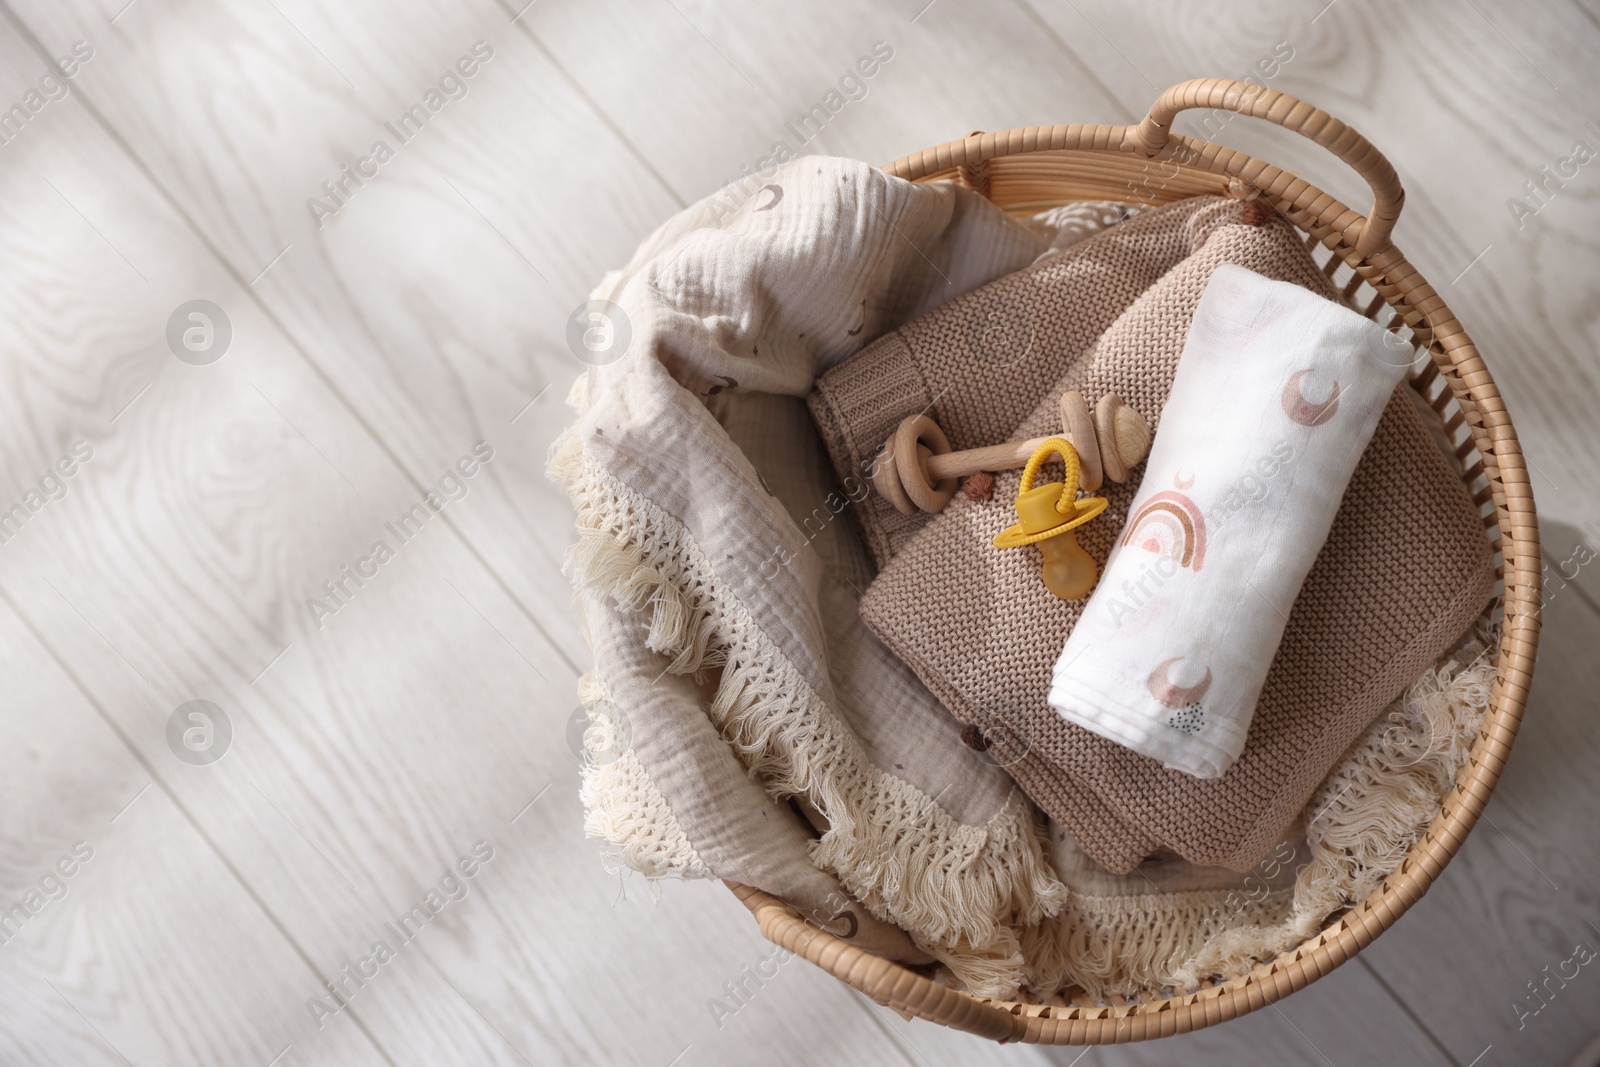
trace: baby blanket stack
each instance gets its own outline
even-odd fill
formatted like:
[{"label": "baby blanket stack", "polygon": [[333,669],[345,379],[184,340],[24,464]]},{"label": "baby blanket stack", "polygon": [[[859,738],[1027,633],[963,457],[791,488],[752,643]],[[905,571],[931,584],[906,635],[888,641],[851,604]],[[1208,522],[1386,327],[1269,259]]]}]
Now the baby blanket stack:
[{"label": "baby blanket stack", "polygon": [[[1050,671],[1083,612],[1083,602],[1058,601],[1040,583],[1036,554],[993,550],[992,538],[1013,521],[1019,471],[996,474],[991,500],[957,496],[943,512],[899,522],[875,496],[856,511],[882,569],[860,604],[864,621],[962,721],[975,725],[988,752],[1098,865],[1124,873],[1164,846],[1194,863],[1248,870],[1283,837],[1331,766],[1393,697],[1451,646],[1487,603],[1493,583],[1492,560],[1476,507],[1409,399],[1397,391],[1382,413],[1298,597],[1282,605],[1284,635],[1261,689],[1242,756],[1218,778],[1198,779],[1065,720],[1049,703]],[[823,377],[810,403],[838,470],[872,463],[872,452],[905,416],[927,410],[958,449],[1059,432],[1058,397],[1073,388],[1091,400],[1113,391],[1150,420],[1159,440],[1162,412],[1201,294],[1218,267],[1229,262],[1332,301],[1336,295],[1291,228],[1275,216],[1259,227],[1242,222],[1238,203],[1202,197],[1144,213],[1049,260],[952,301],[886,337]],[[1034,343],[1014,366],[992,366],[973,358],[972,327],[998,308],[1030,308]],[[1130,516],[1136,486],[1106,483],[1107,512],[1078,531],[1080,543],[1103,565]],[[1296,400],[1310,419],[1331,399],[1330,383],[1301,378]],[[1170,664],[1165,695],[1199,684],[1181,664]],[[1081,315],[1094,335],[1085,341],[1055,319]],[[1290,461],[1275,476],[1285,487],[1300,474]]]}]

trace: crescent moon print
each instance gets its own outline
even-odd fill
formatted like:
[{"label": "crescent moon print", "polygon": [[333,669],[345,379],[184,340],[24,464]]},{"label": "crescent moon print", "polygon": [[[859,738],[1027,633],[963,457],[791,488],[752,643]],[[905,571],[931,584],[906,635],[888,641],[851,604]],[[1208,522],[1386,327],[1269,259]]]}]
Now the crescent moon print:
[{"label": "crescent moon print", "polygon": [[1172,682],[1169,669],[1182,659],[1176,656],[1161,663],[1150,675],[1147,685],[1153,698],[1168,708],[1181,709],[1202,700],[1212,681],[1211,671],[1206,667],[1202,680],[1194,686],[1181,687]]},{"label": "crescent moon print", "polygon": [[1341,390],[1338,380],[1333,381],[1328,398],[1320,403],[1313,403],[1306,398],[1301,390],[1301,381],[1311,370],[1305,369],[1296,372],[1290,377],[1283,390],[1281,399],[1282,407],[1290,419],[1299,424],[1309,427],[1319,426],[1330,420],[1338,410]]},{"label": "crescent moon print", "polygon": [[1206,544],[1206,526],[1203,514],[1189,497],[1178,491],[1164,491],[1151,497],[1133,513],[1121,541],[1123,545],[1133,545],[1157,555],[1167,556],[1182,566],[1197,572],[1203,564]]},{"label": "crescent moon print", "polygon": [[847,335],[852,337],[857,335],[864,329],[866,314],[866,301],[862,300],[860,306],[860,312],[857,323],[854,328],[847,330]]},{"label": "crescent moon print", "polygon": [[1194,473],[1186,468],[1175,473],[1173,483],[1175,487],[1180,490],[1185,490],[1193,486],[1196,477]]},{"label": "crescent moon print", "polygon": [[773,209],[783,198],[784,192],[781,186],[775,184],[763,185],[759,192],[764,192],[771,191],[773,195],[771,200],[764,205],[756,207],[753,213],[763,212]]}]

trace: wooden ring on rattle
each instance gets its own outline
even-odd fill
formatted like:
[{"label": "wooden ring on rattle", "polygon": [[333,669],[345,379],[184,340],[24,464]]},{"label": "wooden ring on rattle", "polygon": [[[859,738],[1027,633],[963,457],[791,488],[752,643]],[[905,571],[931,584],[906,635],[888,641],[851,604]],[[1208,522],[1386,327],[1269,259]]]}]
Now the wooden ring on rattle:
[{"label": "wooden ring on rattle", "polygon": [[925,512],[939,512],[948,504],[958,487],[958,479],[953,477],[944,478],[936,484],[931,481],[926,464],[927,456],[948,453],[953,450],[944,431],[926,414],[902,421],[893,438],[894,462],[901,486],[905,494],[915,506]]},{"label": "wooden ring on rattle", "polygon": [[1100,489],[1104,479],[1101,450],[1112,447],[1112,441],[1097,436],[1096,425],[1083,395],[1076,391],[1065,391],[1059,400],[1059,411],[1064,427],[1080,461],[1081,489],[1091,493]]},{"label": "wooden ring on rattle", "polygon": [[912,515],[917,513],[917,508],[906,494],[898,472],[895,468],[893,438],[891,437],[877,455],[874,461],[871,473],[872,483],[881,496],[886,500],[901,514]]}]

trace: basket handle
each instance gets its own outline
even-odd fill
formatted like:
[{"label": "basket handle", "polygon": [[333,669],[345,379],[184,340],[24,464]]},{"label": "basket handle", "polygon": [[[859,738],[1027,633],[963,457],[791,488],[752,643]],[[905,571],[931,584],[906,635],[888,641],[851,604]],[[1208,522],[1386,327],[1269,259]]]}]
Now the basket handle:
[{"label": "basket handle", "polygon": [[1170,87],[1159,96],[1139,126],[1129,128],[1130,146],[1150,157],[1167,147],[1171,123],[1180,112],[1189,108],[1222,109],[1268,121],[1323,145],[1358,172],[1373,189],[1374,201],[1369,215],[1361,221],[1355,244],[1356,251],[1366,257],[1390,247],[1392,230],[1403,206],[1404,191],[1394,167],[1366,138],[1337,118],[1286,93],[1231,79],[1194,79]]}]

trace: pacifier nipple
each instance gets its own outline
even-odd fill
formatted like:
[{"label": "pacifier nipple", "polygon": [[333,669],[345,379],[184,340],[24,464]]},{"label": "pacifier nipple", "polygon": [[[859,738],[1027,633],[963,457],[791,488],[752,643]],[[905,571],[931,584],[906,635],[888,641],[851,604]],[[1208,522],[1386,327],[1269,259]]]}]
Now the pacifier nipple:
[{"label": "pacifier nipple", "polygon": [[1042,578],[1049,591],[1063,600],[1078,599],[1088,595],[1097,581],[1098,573],[1094,560],[1077,542],[1075,536],[1069,531],[1060,536],[1039,543],[1043,559]]}]

